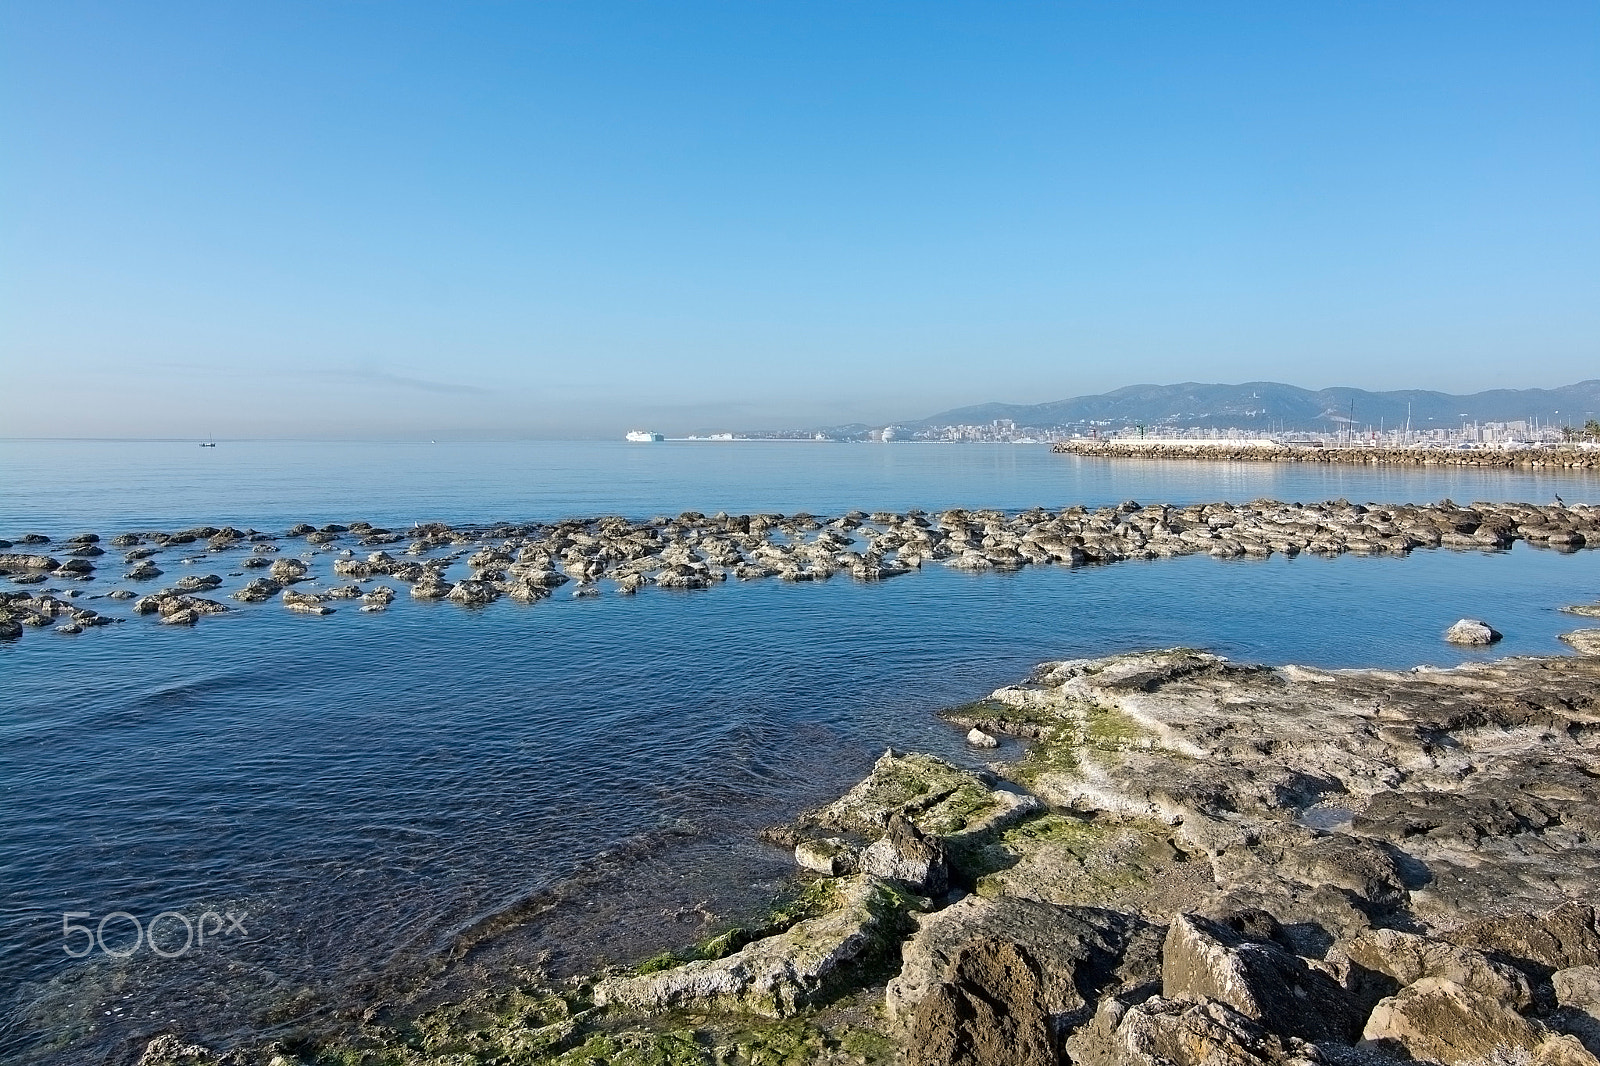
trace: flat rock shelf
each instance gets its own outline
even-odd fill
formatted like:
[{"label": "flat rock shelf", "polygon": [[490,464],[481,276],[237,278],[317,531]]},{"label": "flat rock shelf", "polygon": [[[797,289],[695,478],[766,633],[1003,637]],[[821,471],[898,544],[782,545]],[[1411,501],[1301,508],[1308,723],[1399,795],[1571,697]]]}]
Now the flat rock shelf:
[{"label": "flat rock shelf", "polygon": [[1333,671],[1248,665],[1186,648],[1041,664],[1027,680],[941,714],[952,728],[1024,738],[1021,759],[967,770],[928,755],[887,752],[845,796],[762,835],[795,853],[805,879],[768,917],[627,968],[500,989],[419,1011],[375,1010],[360,1032],[335,1044],[266,1046],[215,1053],[172,1031],[147,1045],[143,1066],[269,1062],[287,1064],[688,1063],[1127,1064],[1554,1063],[1591,1066],[1600,1040],[1600,656],[1510,658],[1443,669]]}]

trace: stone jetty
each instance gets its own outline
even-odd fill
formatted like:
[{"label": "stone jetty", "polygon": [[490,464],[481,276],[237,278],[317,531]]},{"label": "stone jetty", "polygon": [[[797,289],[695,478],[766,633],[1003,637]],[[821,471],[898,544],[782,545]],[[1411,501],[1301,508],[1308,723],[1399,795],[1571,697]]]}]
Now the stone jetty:
[{"label": "stone jetty", "polygon": [[0,543],[0,575],[17,588],[0,592],[0,638],[16,639],[29,626],[73,636],[108,623],[140,618],[180,627],[270,602],[299,615],[326,616],[348,605],[370,615],[385,612],[406,588],[411,599],[479,609],[503,598],[527,605],[556,595],[633,595],[645,589],[701,590],[732,580],[823,581],[839,575],[870,583],[904,575],[933,564],[968,571],[1013,570],[1028,566],[1080,566],[1201,554],[1227,559],[1301,553],[1403,556],[1417,549],[1506,550],[1516,542],[1566,552],[1600,545],[1600,505],[1516,503],[1360,505],[1346,500],[1299,504],[1263,499],[1241,504],[1142,505],[1132,500],[1115,507],[894,513],[707,515],[692,512],[642,521],[605,517],[539,523],[468,526],[428,523],[397,531],[364,523],[299,525],[278,532],[207,526],[174,532],[142,531],[117,534],[104,548],[94,532],[56,543],[39,533]]},{"label": "stone jetty", "polygon": [[632,967],[498,990],[412,1014],[371,1012],[356,1034],[323,1044],[281,1044],[217,1055],[170,1032],[149,1044],[143,1065],[370,1063],[416,1066],[834,1063],[940,1066],[1374,1066],[1389,1064],[1597,1066],[1600,1026],[1600,654],[1506,659],[1445,669],[1331,671],[1243,664],[1186,648],[1041,664],[1027,680],[941,714],[952,728],[1014,738],[1010,759],[971,769],[927,755],[887,753],[841,798],[762,834],[776,847],[793,849],[804,887],[766,917]]},{"label": "stone jetty", "polygon": [[1100,458],[1337,464],[1549,469],[1600,470],[1600,448],[1571,446],[1509,449],[1475,448],[1309,446],[1258,441],[1149,441],[1119,438],[1063,441],[1051,446],[1054,452]]}]

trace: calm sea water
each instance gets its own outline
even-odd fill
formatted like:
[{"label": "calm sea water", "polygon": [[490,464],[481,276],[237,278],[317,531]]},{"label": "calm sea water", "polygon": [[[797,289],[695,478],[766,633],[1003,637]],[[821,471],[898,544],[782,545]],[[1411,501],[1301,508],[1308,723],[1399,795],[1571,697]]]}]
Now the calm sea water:
[{"label": "calm sea water", "polygon": [[[1040,660],[1187,643],[1249,660],[1403,667],[1472,657],[1440,642],[1441,630],[1463,614],[1487,618],[1508,635],[1496,653],[1555,653],[1575,620],[1557,607],[1600,598],[1600,553],[1557,554],[1520,547],[1506,554],[1416,552],[1409,558],[1188,559],[976,576],[935,568],[878,585],[735,583],[700,592],[496,605],[475,612],[402,598],[388,614],[300,617],[267,604],[179,631],[137,621],[68,638],[36,630],[0,648],[0,1058],[44,1062],[131,1062],[149,1035],[170,1029],[213,1043],[329,1029],[372,998],[506,977],[534,964],[571,969],[693,938],[707,909],[727,918],[759,905],[791,872],[787,857],[755,841],[754,830],[838,792],[887,745],[973,759],[931,712],[1017,679]],[[276,530],[296,521],[528,520],[583,514],[996,507],[1256,498],[1361,500],[1600,499],[1600,478],[1506,473],[1188,464],[1105,464],[1027,447],[765,444],[220,444],[0,442],[0,537],[222,523]],[[161,919],[163,958],[146,944],[120,960],[63,934],[63,913],[92,928],[111,912],[242,925],[184,953],[180,919]],[[113,952],[132,946],[131,919],[112,918],[102,935]]]},{"label": "calm sea water", "polygon": [[1312,464],[1119,463],[1052,454],[1046,446],[909,444],[853,445],[804,442],[665,442],[648,446],[614,442],[397,443],[225,442],[205,450],[191,442],[0,441],[0,538],[33,529],[49,534],[211,523],[267,528],[356,519],[392,525],[431,520],[476,521],[542,520],[609,513],[638,517],[689,510],[737,513],[972,507],[1023,509],[1037,505],[1118,503],[1128,498],[1177,502],[1274,498],[1300,501],[1339,498],[1399,501],[1514,499],[1548,503],[1555,493],[1573,501],[1600,499],[1600,478],[1584,474],[1476,471],[1460,468],[1358,468]]}]

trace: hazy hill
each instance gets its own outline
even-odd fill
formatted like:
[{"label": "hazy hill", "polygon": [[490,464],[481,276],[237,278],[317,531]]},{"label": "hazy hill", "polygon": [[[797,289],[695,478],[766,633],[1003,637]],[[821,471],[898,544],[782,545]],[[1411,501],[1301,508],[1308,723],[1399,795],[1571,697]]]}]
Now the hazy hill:
[{"label": "hazy hill", "polygon": [[991,403],[949,410],[906,425],[921,426],[989,423],[997,419],[1009,419],[1021,426],[1048,428],[1098,422],[1122,425],[1275,429],[1327,431],[1351,416],[1358,425],[1401,426],[1409,414],[1413,428],[1453,427],[1464,421],[1509,421],[1536,419],[1541,423],[1580,425],[1600,415],[1600,378],[1552,389],[1494,390],[1464,395],[1422,390],[1375,392],[1352,388],[1332,388],[1314,391],[1276,382],[1217,384],[1133,385],[1110,392],[1032,405]]}]

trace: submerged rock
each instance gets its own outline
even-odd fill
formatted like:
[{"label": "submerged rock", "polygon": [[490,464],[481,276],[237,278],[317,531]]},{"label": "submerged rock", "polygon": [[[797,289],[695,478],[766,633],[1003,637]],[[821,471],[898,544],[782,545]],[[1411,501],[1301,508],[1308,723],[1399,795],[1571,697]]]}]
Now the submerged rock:
[{"label": "submerged rock", "polygon": [[450,583],[438,579],[437,575],[430,574],[414,583],[411,590],[411,595],[414,599],[425,600],[437,600],[444,599],[449,596],[453,587]]},{"label": "submerged rock", "polygon": [[[474,607],[502,596],[532,604],[567,580],[577,581],[576,599],[594,596],[608,579],[626,596],[649,587],[704,589],[729,579],[816,581],[844,571],[863,581],[876,581],[936,563],[976,570],[1013,570],[1027,565],[1085,565],[1206,553],[1227,558],[1301,552],[1405,554],[1418,547],[1501,551],[1517,540],[1566,552],[1600,545],[1600,508],[1587,505],[1538,506],[1526,503],[1359,506],[1343,500],[1297,505],[1262,499],[1241,506],[1228,503],[1007,511],[951,509],[933,517],[921,512],[853,512],[830,519],[806,515],[683,515],[633,522],[612,516],[554,523],[453,528],[438,522],[414,526],[406,553],[423,559],[403,563],[379,550],[362,559],[348,548],[330,563],[336,575],[359,579],[385,575],[414,584],[416,599],[453,598]],[[278,549],[272,534],[208,525],[171,533],[121,534],[111,544],[127,550],[130,580],[157,578],[161,568],[144,557],[161,549],[203,541],[211,553],[253,546],[239,564],[244,570],[267,569],[281,586],[310,578],[306,559],[272,558]],[[72,581],[91,581],[97,534],[73,536],[56,556],[17,551],[0,556],[0,567],[15,584],[39,584],[47,573]],[[288,532],[318,549],[349,533],[367,547],[396,543],[400,536],[367,524],[299,524]],[[465,582],[449,580],[446,573],[460,559],[472,568]],[[996,737],[995,723],[979,719],[967,727]],[[1583,648],[1595,643],[1580,636],[1572,639]],[[49,543],[27,536],[23,544]]]},{"label": "submerged rock", "polygon": [[165,1033],[148,1040],[137,1066],[211,1066],[215,1061],[212,1050],[203,1045],[187,1042],[172,1033]]}]

